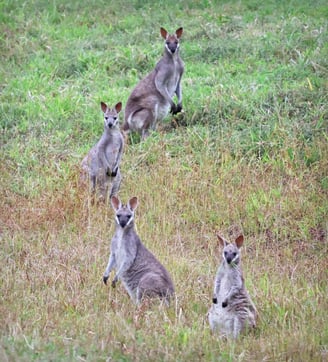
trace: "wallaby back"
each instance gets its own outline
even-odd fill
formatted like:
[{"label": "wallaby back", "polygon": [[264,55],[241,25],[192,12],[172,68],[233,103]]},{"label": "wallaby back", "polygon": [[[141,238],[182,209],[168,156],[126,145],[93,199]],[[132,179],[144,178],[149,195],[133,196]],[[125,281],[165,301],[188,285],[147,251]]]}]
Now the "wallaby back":
[{"label": "wallaby back", "polygon": [[[155,129],[157,122],[162,120],[167,115],[170,110],[174,114],[182,111],[182,97],[181,80],[184,70],[184,65],[179,55],[180,38],[183,32],[183,28],[178,28],[174,34],[169,34],[164,28],[160,28],[161,36],[165,39],[164,52],[162,57],[156,65],[154,70],[141,80],[133,90],[128,99],[125,110],[125,121],[123,127],[123,131],[127,132],[130,130],[140,132],[143,139],[148,136],[150,129]],[[175,93],[178,100],[177,106],[174,102],[173,97]]]},{"label": "wallaby back", "polygon": [[239,334],[251,328],[254,328],[256,324],[256,308],[251,300],[245,287],[240,258],[240,249],[243,244],[244,237],[241,235],[237,238],[234,243],[228,243],[225,239],[218,235],[219,242],[223,248],[222,257],[222,261],[218,269],[214,283],[213,304],[209,311],[209,321],[211,329],[218,332],[222,335],[237,338]]},{"label": "wallaby back", "polygon": [[121,101],[112,108],[108,107],[104,102],[101,102],[101,108],[104,114],[104,131],[100,139],[95,146],[91,149],[82,162],[82,168],[86,174],[88,174],[90,180],[92,192],[94,192],[98,189],[100,198],[105,201],[109,195],[109,197],[118,193],[121,181],[120,167],[119,168],[124,146],[124,140],[119,127],[119,113],[123,107]]},{"label": "wallaby back", "polygon": [[151,298],[158,297],[167,302],[174,293],[174,288],[173,283],[169,274],[165,268],[148,249],[144,246],[136,232],[134,224],[134,212],[138,205],[138,201],[136,197],[131,198],[127,204],[123,205],[118,197],[112,196],[111,203],[115,213],[116,229],[111,242],[111,247],[109,260],[103,278],[104,283],[106,284],[112,269],[116,268],[116,273],[111,286],[115,287],[116,284],[120,279],[130,296],[137,304],[141,302],[143,298]]}]

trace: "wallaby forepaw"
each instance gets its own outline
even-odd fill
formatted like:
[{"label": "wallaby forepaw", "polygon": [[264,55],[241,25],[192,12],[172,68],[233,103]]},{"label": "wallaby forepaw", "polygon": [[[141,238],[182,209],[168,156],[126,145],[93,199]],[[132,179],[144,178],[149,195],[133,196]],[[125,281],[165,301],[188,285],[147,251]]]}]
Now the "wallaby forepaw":
[{"label": "wallaby forepaw", "polygon": [[228,303],[226,300],[222,302],[222,308],[223,308],[227,307]]},{"label": "wallaby forepaw", "polygon": [[112,288],[115,288],[116,286],[117,281],[114,279],[111,284]]},{"label": "wallaby forepaw", "polygon": [[176,113],[178,113],[182,111],[182,105],[180,105],[178,104],[176,108]]},{"label": "wallaby forepaw", "polygon": [[217,304],[218,302],[216,297],[213,297],[212,302],[213,300],[213,304]]},{"label": "wallaby forepaw", "polygon": [[105,285],[107,285],[107,281],[109,277],[107,276],[103,276],[103,281]]},{"label": "wallaby forepaw", "polygon": [[177,107],[174,103],[171,107],[170,112],[170,113],[174,114],[173,115],[177,113]]},{"label": "wallaby forepaw", "polygon": [[115,168],[111,173],[110,175],[107,176],[116,177],[118,170],[118,168]]}]

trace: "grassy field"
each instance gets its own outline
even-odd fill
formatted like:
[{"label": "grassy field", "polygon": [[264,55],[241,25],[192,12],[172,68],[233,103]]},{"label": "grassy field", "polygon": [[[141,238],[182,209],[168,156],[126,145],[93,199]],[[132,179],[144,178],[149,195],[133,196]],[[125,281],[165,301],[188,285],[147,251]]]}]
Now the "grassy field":
[{"label": "grassy field", "polygon": [[[172,1],[122,0],[118,1],[2,0],[0,4],[0,272],[0,361],[328,361],[328,89],[328,6],[325,0]],[[103,129],[100,101],[113,105],[120,101],[125,105],[130,92],[140,78],[152,70],[164,49],[159,30],[161,26],[172,32],[183,25],[181,56],[185,63],[185,73],[182,81],[184,113],[169,118],[143,143],[134,135],[125,149],[122,164],[123,180],[119,194],[123,201],[134,195],[141,201],[136,213],[137,229],[145,245],[154,252],[171,273],[176,287],[176,299],[168,310],[155,306],[149,310],[135,308],[121,284],[115,290],[102,284],[102,276],[108,260],[110,240],[114,230],[113,212],[109,206],[90,204],[87,190],[79,184],[80,163],[85,154],[99,138]],[[206,315],[211,303],[213,282],[221,254],[214,236],[218,230],[228,238],[242,232],[246,235],[242,258],[247,287],[261,315],[256,332],[235,342],[220,340],[210,333]]]}]

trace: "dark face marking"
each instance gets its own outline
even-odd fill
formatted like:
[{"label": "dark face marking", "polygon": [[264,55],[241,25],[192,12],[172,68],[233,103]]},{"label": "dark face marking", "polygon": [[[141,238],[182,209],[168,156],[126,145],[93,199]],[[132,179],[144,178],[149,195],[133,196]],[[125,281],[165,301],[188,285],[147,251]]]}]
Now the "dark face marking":
[{"label": "dark face marking", "polygon": [[179,42],[176,36],[172,35],[171,35],[167,37],[166,42],[166,46],[169,51],[173,54],[175,53],[179,46]]},{"label": "dark face marking", "polygon": [[117,113],[115,109],[107,109],[107,110],[104,114],[104,120],[105,124],[108,128],[112,128],[113,127],[117,124],[118,118],[118,117]]},{"label": "dark face marking", "polygon": [[228,264],[231,264],[233,262],[234,264],[238,264],[239,262],[239,254],[237,249],[235,245],[232,244],[228,244],[230,245],[225,246],[223,254],[224,258]]},{"label": "dark face marking", "polygon": [[125,205],[121,207],[121,208],[116,215],[116,218],[119,225],[123,228],[127,226],[133,216],[133,214],[131,210]]}]

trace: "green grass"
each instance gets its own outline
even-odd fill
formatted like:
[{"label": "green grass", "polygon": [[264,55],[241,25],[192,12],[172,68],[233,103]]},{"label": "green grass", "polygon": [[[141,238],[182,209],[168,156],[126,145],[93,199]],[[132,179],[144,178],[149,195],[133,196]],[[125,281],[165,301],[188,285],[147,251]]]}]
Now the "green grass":
[{"label": "green grass", "polygon": [[[327,279],[328,223],[328,107],[328,7],[325,1],[167,1],[163,3],[151,1],[4,1],[0,2],[0,246],[1,293],[0,310],[0,361],[7,361],[225,361],[326,361],[328,357]],[[136,194],[140,201],[136,217],[137,229],[142,239],[170,271],[176,286],[176,300],[170,308],[136,309],[121,285],[115,290],[104,286],[101,279],[108,259],[110,240],[114,230],[113,212],[109,207],[90,205],[87,190],[79,183],[80,161],[100,136],[103,127],[99,101],[113,104],[126,101],[137,81],[151,70],[161,55],[163,46],[159,31],[161,25],[171,32],[181,26],[185,27],[180,50],[186,69],[182,80],[184,112],[173,119],[169,116],[144,143],[134,134],[125,149],[122,164],[123,179],[120,194],[123,201]],[[227,237],[243,232],[246,239],[243,254],[243,266],[247,287],[260,313],[257,331],[235,343],[218,339],[210,333],[206,315],[210,305],[214,278],[221,254],[215,239],[218,229]]]}]

